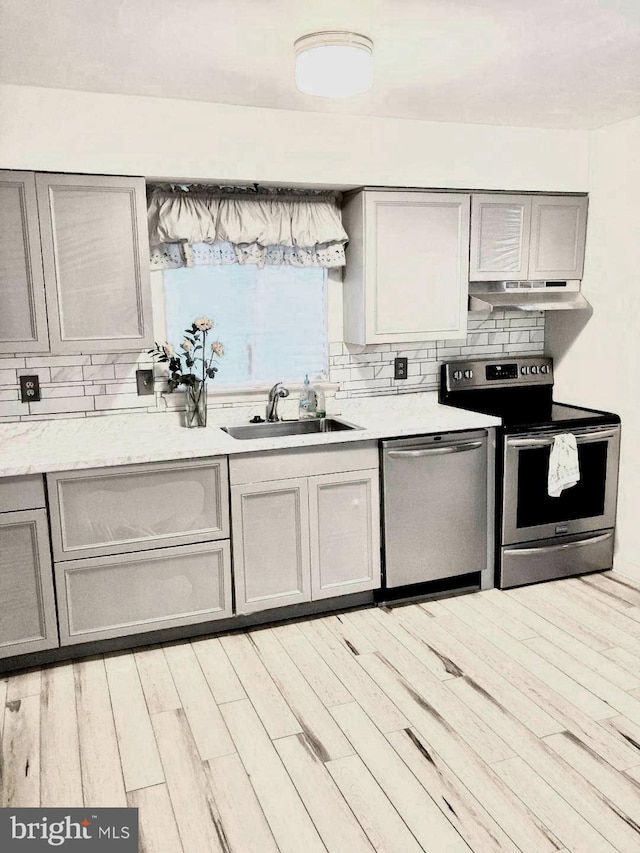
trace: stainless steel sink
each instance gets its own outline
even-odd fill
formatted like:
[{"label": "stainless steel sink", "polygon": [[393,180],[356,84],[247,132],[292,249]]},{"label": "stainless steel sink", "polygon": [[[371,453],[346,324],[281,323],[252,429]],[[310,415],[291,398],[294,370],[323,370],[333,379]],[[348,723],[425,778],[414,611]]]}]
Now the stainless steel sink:
[{"label": "stainless steel sink", "polygon": [[260,423],[237,426],[221,427],[226,432],[234,439],[254,439],[313,434],[360,429],[362,427],[334,418],[320,418],[295,421],[281,421],[270,423]]}]

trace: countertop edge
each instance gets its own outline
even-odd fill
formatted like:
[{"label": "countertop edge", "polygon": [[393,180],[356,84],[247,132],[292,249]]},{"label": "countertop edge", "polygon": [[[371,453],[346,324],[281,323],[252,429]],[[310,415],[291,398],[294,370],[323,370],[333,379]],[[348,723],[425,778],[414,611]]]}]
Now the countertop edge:
[{"label": "countertop edge", "polygon": [[[231,455],[338,445],[400,437],[496,427],[502,423],[499,418],[471,411],[430,403],[418,409],[388,413],[381,404],[379,412],[362,410],[328,413],[362,427],[352,431],[244,440],[232,438],[218,426],[207,426],[203,435],[201,430],[189,430],[169,424],[167,447],[155,443],[165,438],[165,431],[157,431],[159,415],[151,415],[154,421],[141,422],[138,417],[120,423],[125,434],[114,439],[108,432],[109,423],[105,417],[101,425],[83,428],[77,419],[33,423],[33,431],[22,429],[12,438],[11,431],[0,428],[4,457],[0,461],[0,478],[125,465],[210,458],[214,456]],[[155,441],[145,446],[145,427],[154,426]],[[77,459],[72,459],[68,442],[77,442]],[[114,442],[112,447],[100,445],[101,438]],[[118,439],[136,448],[118,447]],[[46,449],[42,450],[42,442],[49,440]]]}]

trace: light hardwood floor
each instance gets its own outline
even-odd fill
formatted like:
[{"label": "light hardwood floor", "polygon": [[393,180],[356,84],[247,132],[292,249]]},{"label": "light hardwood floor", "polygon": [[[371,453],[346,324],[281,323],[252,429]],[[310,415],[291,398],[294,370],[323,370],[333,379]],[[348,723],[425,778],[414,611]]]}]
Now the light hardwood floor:
[{"label": "light hardwood floor", "polygon": [[137,806],[144,853],[371,851],[479,851],[637,853],[640,849],[640,583],[609,573],[504,592],[494,590],[387,609],[374,608],[53,666],[0,679],[1,795],[1,806]]}]

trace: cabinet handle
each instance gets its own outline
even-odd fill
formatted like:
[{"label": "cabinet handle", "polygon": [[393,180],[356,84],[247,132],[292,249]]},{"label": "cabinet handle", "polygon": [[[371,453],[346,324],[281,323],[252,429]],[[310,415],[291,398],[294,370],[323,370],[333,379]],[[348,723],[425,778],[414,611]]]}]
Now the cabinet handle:
[{"label": "cabinet handle", "polygon": [[443,446],[434,448],[415,450],[392,450],[386,452],[388,456],[394,458],[415,458],[468,451],[477,449],[483,446],[484,441],[479,441],[468,443],[455,445]]},{"label": "cabinet handle", "polygon": [[[552,446],[555,437],[547,437],[549,438],[529,439],[507,439],[507,447],[531,448],[546,446]],[[591,433],[577,434],[575,439],[579,444],[598,441],[613,438],[617,433],[616,429]]]},{"label": "cabinet handle", "polygon": [[511,555],[541,554],[582,547],[592,544],[602,542],[611,538],[614,533],[608,533],[580,540],[574,542],[555,545],[530,548],[521,548],[505,549],[504,554]]}]

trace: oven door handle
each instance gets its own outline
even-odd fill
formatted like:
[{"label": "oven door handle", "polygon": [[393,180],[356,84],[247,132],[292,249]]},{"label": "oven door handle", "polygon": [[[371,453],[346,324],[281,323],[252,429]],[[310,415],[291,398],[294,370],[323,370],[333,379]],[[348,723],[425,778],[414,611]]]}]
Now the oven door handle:
[{"label": "oven door handle", "polygon": [[454,453],[478,449],[483,446],[483,441],[479,441],[460,444],[450,445],[418,450],[391,450],[387,451],[387,456],[394,458],[415,458]]},{"label": "oven door handle", "polygon": [[[532,439],[507,439],[507,447],[530,448],[547,446],[551,446],[555,440],[553,436],[548,438]],[[617,430],[607,430],[590,433],[576,434],[576,442],[579,444],[604,440],[615,437]]]},{"label": "oven door handle", "polygon": [[568,543],[530,548],[521,548],[505,549],[504,554],[509,555],[543,554],[581,547],[605,541],[611,538],[614,534],[611,532],[608,533]]}]

